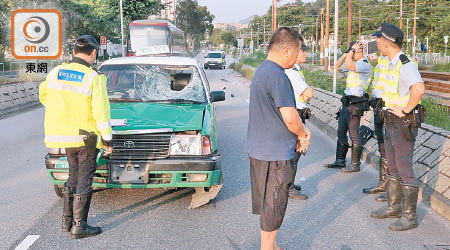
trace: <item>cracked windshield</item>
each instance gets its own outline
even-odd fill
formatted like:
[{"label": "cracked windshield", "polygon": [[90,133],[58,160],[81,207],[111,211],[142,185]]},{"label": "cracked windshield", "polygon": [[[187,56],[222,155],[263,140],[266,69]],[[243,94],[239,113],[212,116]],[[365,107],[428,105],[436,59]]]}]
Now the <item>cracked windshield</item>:
[{"label": "cracked windshield", "polygon": [[108,65],[101,68],[101,71],[107,76],[107,86],[109,97],[112,102],[167,102],[206,103],[207,101],[203,84],[198,72],[193,66],[181,66],[143,65]]}]

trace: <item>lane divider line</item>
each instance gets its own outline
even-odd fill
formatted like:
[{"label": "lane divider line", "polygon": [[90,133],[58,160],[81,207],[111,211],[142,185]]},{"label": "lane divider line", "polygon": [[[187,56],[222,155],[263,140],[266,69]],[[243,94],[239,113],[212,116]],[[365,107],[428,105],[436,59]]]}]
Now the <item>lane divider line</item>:
[{"label": "lane divider line", "polygon": [[29,249],[29,247],[41,236],[39,235],[29,235],[14,249],[17,250],[25,250]]}]

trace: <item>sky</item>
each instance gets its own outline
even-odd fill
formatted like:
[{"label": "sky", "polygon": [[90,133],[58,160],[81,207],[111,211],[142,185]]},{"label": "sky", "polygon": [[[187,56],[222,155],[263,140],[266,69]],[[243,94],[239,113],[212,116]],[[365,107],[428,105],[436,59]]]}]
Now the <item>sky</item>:
[{"label": "sky", "polygon": [[[198,0],[199,5],[207,6],[210,12],[215,15],[214,23],[236,23],[253,15],[260,15],[265,14],[268,10],[273,1],[270,0]],[[280,4],[283,4],[291,2],[295,2],[295,0],[281,0]],[[306,0],[303,2],[310,2],[315,0]]]}]

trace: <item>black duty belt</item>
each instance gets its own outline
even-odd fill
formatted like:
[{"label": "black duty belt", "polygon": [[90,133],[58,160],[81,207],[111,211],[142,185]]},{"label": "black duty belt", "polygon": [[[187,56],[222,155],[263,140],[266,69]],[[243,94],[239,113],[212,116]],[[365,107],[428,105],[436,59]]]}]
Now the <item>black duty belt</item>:
[{"label": "black duty belt", "polygon": [[299,114],[302,119],[309,119],[311,115],[311,110],[308,108],[304,108],[302,109],[297,109],[297,110]]},{"label": "black duty belt", "polygon": [[367,94],[365,93],[362,97],[347,95],[343,96],[341,99],[341,101],[344,107],[345,106],[354,105],[364,103],[369,101],[369,98]]}]

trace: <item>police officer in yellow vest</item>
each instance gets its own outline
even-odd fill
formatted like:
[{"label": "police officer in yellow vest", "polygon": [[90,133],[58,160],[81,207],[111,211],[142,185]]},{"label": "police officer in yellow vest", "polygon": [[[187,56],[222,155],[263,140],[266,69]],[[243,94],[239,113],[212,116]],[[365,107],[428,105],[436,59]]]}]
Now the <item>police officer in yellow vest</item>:
[{"label": "police officer in yellow vest", "polygon": [[92,194],[92,183],[96,167],[96,157],[99,149],[103,148],[106,155],[112,153],[112,132],[110,120],[110,109],[106,85],[106,77],[94,69],[92,65],[96,59],[99,45],[95,38],[89,35],[83,35],[78,38],[73,50],[74,56],[72,61],[58,66],[49,72],[46,80],[39,85],[39,100],[45,107],[45,143],[48,148],[65,148],[69,167],[69,176],[64,189],[64,202],[62,226],[62,231],[70,233],[71,238],[75,239],[93,236],[101,233],[101,227],[92,227],[87,224],[87,220]]},{"label": "police officer in yellow vest", "polygon": [[416,209],[419,187],[413,173],[412,162],[414,146],[419,127],[424,118],[424,108],[419,104],[425,91],[424,84],[419,72],[417,63],[403,53],[401,49],[403,38],[402,30],[391,24],[385,24],[380,26],[374,34],[377,38],[377,46],[382,55],[387,57],[388,62],[376,65],[380,72],[379,77],[384,89],[382,96],[385,106],[383,113],[385,126],[384,139],[388,170],[387,183],[388,205],[370,213],[372,217],[381,219],[386,218],[400,218],[388,227],[394,231],[407,230],[418,226]]},{"label": "police officer in yellow vest", "polygon": [[[379,170],[379,180],[378,185],[368,188],[363,188],[363,193],[370,194],[382,194],[374,199],[377,201],[383,202],[387,201],[386,190],[386,186],[387,164],[386,155],[384,147],[383,128],[384,121],[381,113],[384,106],[384,103],[382,99],[382,95],[384,91],[383,86],[383,75],[382,68],[387,68],[389,61],[386,56],[380,55],[378,58],[378,66],[374,70],[374,75],[372,83],[372,98],[370,101],[370,105],[373,109],[374,115],[374,130],[378,145],[378,149],[381,157],[378,168]],[[383,22],[382,26],[386,24]]]},{"label": "police officer in yellow vest", "polygon": [[[326,164],[325,167],[330,168],[342,168],[340,172],[347,173],[360,171],[360,161],[362,150],[361,140],[359,136],[360,118],[369,107],[367,91],[372,73],[372,68],[368,61],[367,57],[364,56],[361,42],[352,42],[348,50],[338,61],[335,67],[344,71],[348,71],[345,93],[341,100],[342,106],[338,119],[338,136],[336,152],[336,161],[330,164]],[[352,153],[351,164],[347,166],[345,159],[349,147],[348,142],[347,132],[349,133],[352,144]]]}]

